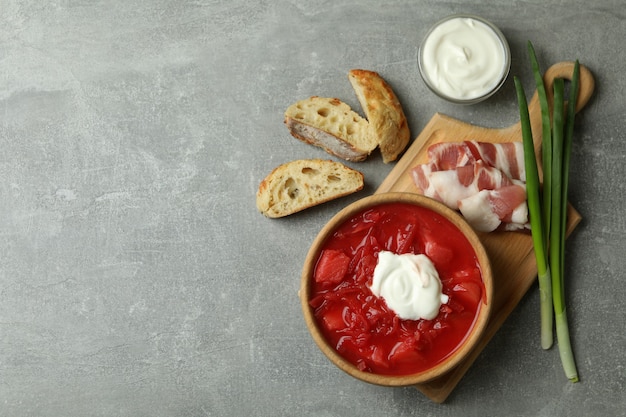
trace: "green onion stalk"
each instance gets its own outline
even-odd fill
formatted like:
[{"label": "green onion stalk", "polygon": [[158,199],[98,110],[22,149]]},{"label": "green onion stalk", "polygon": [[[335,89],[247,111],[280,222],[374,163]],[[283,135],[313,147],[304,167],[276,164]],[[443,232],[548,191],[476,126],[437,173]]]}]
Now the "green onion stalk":
[{"label": "green onion stalk", "polygon": [[528,45],[528,52],[529,54],[540,106],[542,125],[542,153],[543,191],[543,214],[545,233],[549,233],[550,228],[551,194],[552,189],[551,185],[552,163],[552,158],[548,157],[552,152],[552,129],[550,117],[550,111],[545,87],[541,70],[532,44],[529,40]]},{"label": "green onion stalk", "polygon": [[564,271],[565,267],[565,243],[567,223],[569,168],[573,138],[574,122],[579,86],[579,62],[575,62],[567,108],[565,104],[565,86],[563,78],[554,79],[554,102],[551,122],[543,81],[532,45],[529,41],[528,46],[539,97],[542,116],[542,163],[544,183],[541,189],[527,104],[523,88],[518,78],[514,79],[519,106],[526,173],[526,184],[532,240],[537,262],[538,276],[541,298],[541,333],[542,347],[547,350],[553,342],[552,324],[554,319],[560,356],[566,376],[573,382],[578,382],[578,374],[572,350],[565,304]]},{"label": "green onion stalk", "polygon": [[[550,256],[551,260],[551,269],[559,272],[553,275],[553,299],[555,315],[556,330],[559,350],[562,363],[566,376],[573,382],[577,382],[579,378],[571,345],[568,322],[566,313],[564,277],[565,273],[565,244],[567,224],[568,193],[569,171],[573,138],[574,122],[579,85],[579,62],[576,60],[570,87],[570,94],[567,105],[567,113],[565,123],[565,127],[556,125],[557,120],[557,89],[561,90],[564,86],[562,81],[554,83],[555,94],[554,129],[562,129],[563,135],[561,177],[561,195],[559,199],[559,213],[553,216],[553,221],[560,221],[558,234],[551,234],[551,245],[557,242],[558,249],[551,250]],[[563,98],[560,102],[561,113],[564,107]],[[558,92],[563,97],[562,90]],[[552,261],[553,257],[557,259]],[[557,192],[556,188],[553,193]]]},{"label": "green onion stalk", "polygon": [[[543,210],[541,215],[536,213],[535,216],[541,217],[542,227],[543,253],[548,252],[548,239],[543,238],[550,233],[551,218],[550,214],[551,210],[552,172],[552,150],[552,136],[550,114],[547,96],[542,74],[533,45],[529,40],[528,49],[541,111],[542,131],[542,143],[541,148],[543,180],[542,196]],[[545,269],[542,275],[541,263],[548,261],[544,258],[542,262],[538,262],[538,276],[540,296],[541,322],[541,345],[543,349],[549,349],[553,343],[553,310],[550,268]],[[534,161],[534,154],[525,151],[525,155],[532,155]],[[530,125],[527,128],[530,133]]]},{"label": "green onion stalk", "polygon": [[563,282],[563,271],[561,267],[561,253],[563,249],[561,226],[562,207],[567,204],[563,200],[563,178],[564,118],[564,80],[559,78],[554,80],[553,126],[552,171],[552,194],[551,227],[549,235],[549,258],[552,275],[552,287],[557,339],[562,362],[568,378],[577,377],[576,375],[571,376],[570,364],[571,360],[570,356],[571,348],[569,341],[569,334],[565,309],[561,290]]},{"label": "green onion stalk", "polygon": [[544,225],[540,191],[540,185],[527,102],[523,88],[519,79],[514,77],[521,122],[526,178],[526,189],[532,238],[538,273],[538,280],[540,295],[541,339],[543,349],[549,349],[553,342],[553,319],[552,286],[551,276],[546,243],[547,241],[544,236]]}]

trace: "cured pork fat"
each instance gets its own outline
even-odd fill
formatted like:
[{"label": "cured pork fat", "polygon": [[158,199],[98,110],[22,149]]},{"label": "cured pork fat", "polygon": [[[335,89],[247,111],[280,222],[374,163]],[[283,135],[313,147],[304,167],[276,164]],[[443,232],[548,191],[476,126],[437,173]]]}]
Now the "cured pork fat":
[{"label": "cured pork fat", "polygon": [[496,144],[472,141],[466,141],[455,143],[438,143],[428,148],[429,162],[415,167],[411,170],[413,181],[423,194],[442,202],[452,209],[458,210],[476,230],[487,232],[497,230],[519,230],[528,228],[528,211],[526,202],[525,177],[522,143],[518,142]]},{"label": "cured pork fat", "polygon": [[462,142],[444,142],[435,144],[430,146],[427,151],[430,161],[436,165],[439,170],[447,170],[462,166],[468,165],[480,160],[491,166],[500,170],[512,179],[525,181],[524,156],[522,142],[493,143],[472,141],[464,141]]},{"label": "cured pork fat", "polygon": [[529,228],[528,219],[528,210],[526,202],[526,193],[525,186],[517,184],[512,185],[493,190],[483,190],[469,197],[459,201],[459,209],[461,213],[476,231],[489,232],[494,230],[515,231]]},{"label": "cured pork fat", "polygon": [[423,191],[424,195],[440,200],[450,207],[456,209],[458,208],[458,202],[477,193],[482,190],[491,190],[514,184],[512,180],[501,171],[484,163],[481,159],[471,164],[466,165],[447,170],[434,170],[431,164],[419,166],[413,171],[417,175],[420,186],[427,185],[424,188],[420,187]]}]

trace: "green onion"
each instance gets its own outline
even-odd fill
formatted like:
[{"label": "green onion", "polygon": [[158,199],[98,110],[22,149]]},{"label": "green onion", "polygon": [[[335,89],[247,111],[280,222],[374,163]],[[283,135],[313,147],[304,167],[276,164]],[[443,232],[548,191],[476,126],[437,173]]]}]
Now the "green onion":
[{"label": "green onion", "polygon": [[[570,160],[573,137],[574,121],[579,84],[579,64],[576,60],[572,78],[567,109],[567,118],[565,128],[557,125],[557,105],[561,104],[559,108],[562,117],[564,104],[562,91],[558,92],[561,96],[557,102],[557,89],[563,90],[563,81],[554,84],[555,91],[554,108],[554,129],[563,132],[562,157],[562,163],[560,175],[561,185],[558,210],[557,214],[553,216],[553,221],[560,221],[558,234],[551,234],[551,244],[557,247],[550,254],[552,271],[559,271],[553,274],[553,297],[558,345],[562,363],[566,376],[573,382],[577,382],[579,378],[572,350],[565,304],[565,288],[564,284],[565,264],[565,242],[567,221],[568,189]],[[559,192],[556,188],[553,193]]]},{"label": "green onion", "polygon": [[566,360],[563,355],[568,350],[564,338],[566,334],[569,341],[568,329],[564,306],[560,288],[562,284],[563,274],[561,267],[561,250],[564,243],[561,239],[561,228],[562,224],[561,220],[563,201],[562,177],[563,171],[563,158],[564,100],[564,80],[559,78],[554,80],[554,86],[552,148],[552,192],[551,227],[549,235],[549,258],[552,275],[552,288],[558,346],[564,368],[566,367]]},{"label": "green onion", "polygon": [[[575,60],[574,69],[570,87],[570,94],[567,109],[567,116],[565,130],[564,146],[563,175],[563,192],[562,197],[564,204],[562,205],[561,222],[562,239],[565,240],[567,224],[567,206],[568,194],[569,174],[571,153],[572,147],[577,98],[579,89],[579,83],[580,69],[578,60]],[[564,249],[561,252],[561,268],[564,269]]]},{"label": "green onion", "polygon": [[[565,86],[563,78],[554,79],[554,97],[552,119],[551,123],[543,79],[531,42],[528,46],[540,102],[542,121],[542,142],[543,194],[540,190],[539,177],[526,99],[520,81],[514,77],[519,107],[527,182],[526,184],[532,240],[537,262],[538,276],[541,297],[542,345],[544,349],[549,348],[553,341],[552,324],[554,318],[560,356],[565,373],[570,381],[578,382],[578,374],[572,350],[566,311],[564,278],[565,272],[565,243],[567,223],[568,193],[569,171],[573,138],[574,122],[579,86],[579,62],[575,62],[566,115],[564,94]],[[546,311],[553,307],[554,316]]]},{"label": "green onion", "polygon": [[570,164],[563,162],[570,157],[564,154],[565,142],[564,133],[564,80],[559,78],[554,81],[553,125],[552,184],[552,215],[549,248],[550,267],[552,272],[552,288],[557,338],[562,364],[567,377],[573,382],[579,381],[572,351],[566,312],[564,292],[564,262],[565,228],[566,222],[562,219],[566,215],[567,205],[565,181],[564,166]]},{"label": "green onion", "polygon": [[526,188],[529,211],[529,218],[531,225],[531,233],[537,266],[540,296],[541,326],[541,344],[544,349],[550,348],[553,342],[553,314],[551,274],[547,256],[547,241],[544,237],[544,222],[542,216],[542,210],[539,178],[527,102],[523,88],[518,78],[514,77],[520,115],[522,134],[526,175]]},{"label": "green onion", "polygon": [[[541,70],[532,44],[529,40],[528,45],[528,50],[539,100],[542,122],[542,160],[543,182],[543,214],[545,233],[548,234],[550,229],[551,193],[551,176],[552,170],[551,165],[552,161],[550,157],[544,157],[552,154],[551,122],[549,106],[545,87]],[[548,347],[552,345],[552,340],[550,340]]]}]

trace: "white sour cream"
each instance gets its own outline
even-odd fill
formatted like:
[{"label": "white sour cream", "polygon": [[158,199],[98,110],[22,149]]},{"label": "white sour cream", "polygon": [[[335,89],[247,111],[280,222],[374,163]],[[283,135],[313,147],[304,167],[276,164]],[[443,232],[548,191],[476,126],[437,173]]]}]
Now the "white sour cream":
[{"label": "white sour cream", "polygon": [[420,70],[427,84],[439,94],[455,100],[470,100],[483,97],[495,91],[502,83],[508,73],[510,63],[508,46],[502,35],[489,25],[475,18],[460,16],[445,20],[434,27],[423,42],[420,53]]},{"label": "white sour cream", "polygon": [[448,296],[442,293],[442,285],[437,271],[431,260],[425,255],[406,254],[398,255],[388,251],[381,251],[378,255],[378,262],[375,268],[372,284],[369,289],[377,296],[384,299],[388,307],[394,311],[400,318],[405,320],[434,319],[438,314],[440,306],[448,302]]}]

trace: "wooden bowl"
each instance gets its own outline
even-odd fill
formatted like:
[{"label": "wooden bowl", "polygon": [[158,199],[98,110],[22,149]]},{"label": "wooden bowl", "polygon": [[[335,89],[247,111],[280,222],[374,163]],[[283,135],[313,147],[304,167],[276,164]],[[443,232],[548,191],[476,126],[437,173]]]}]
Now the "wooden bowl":
[{"label": "wooden bowl", "polygon": [[[306,257],[302,272],[300,293],[301,304],[306,324],[316,344],[332,363],[350,375],[362,381],[384,386],[408,386],[420,384],[438,378],[452,369],[470,353],[480,339],[487,324],[491,308],[493,292],[493,283],[490,263],[486,252],[477,235],[461,216],[441,203],[421,195],[410,193],[383,193],[364,198],[353,203],[336,214],[323,228],[315,239]],[[450,354],[433,366],[419,372],[406,375],[389,375],[360,370],[357,366],[346,359],[327,341],[318,322],[310,302],[313,292],[315,268],[325,243],[340,226],[356,215],[368,209],[388,203],[406,203],[424,208],[439,214],[452,223],[465,237],[474,251],[481,273],[484,289],[474,321],[464,338]]]}]

